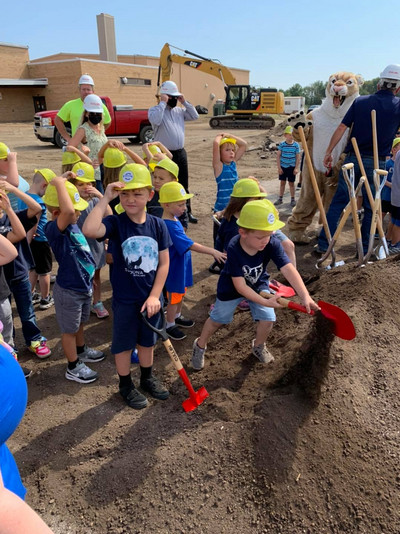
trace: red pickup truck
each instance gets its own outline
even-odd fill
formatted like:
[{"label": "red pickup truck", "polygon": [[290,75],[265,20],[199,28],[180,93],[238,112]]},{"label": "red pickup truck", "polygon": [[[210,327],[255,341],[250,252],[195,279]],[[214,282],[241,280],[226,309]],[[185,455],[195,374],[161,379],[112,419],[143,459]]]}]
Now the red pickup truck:
[{"label": "red pickup truck", "polygon": [[[148,110],[135,110],[131,105],[125,105],[113,106],[109,97],[100,97],[109,111],[112,121],[106,132],[106,136],[114,138],[127,138],[132,142],[136,142],[138,137],[140,142],[145,143],[153,140],[153,130],[148,118]],[[34,117],[34,133],[38,139],[44,142],[50,142],[61,148],[65,145],[65,141],[61,136],[54,124],[54,119],[59,110],[51,110],[36,113]],[[69,124],[65,123],[68,131]]]}]

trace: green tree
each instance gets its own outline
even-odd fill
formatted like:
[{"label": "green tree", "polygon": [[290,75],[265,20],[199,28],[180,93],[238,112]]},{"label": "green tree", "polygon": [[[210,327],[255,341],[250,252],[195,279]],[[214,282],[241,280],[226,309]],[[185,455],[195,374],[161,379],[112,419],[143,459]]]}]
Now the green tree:
[{"label": "green tree", "polygon": [[373,79],[368,81],[364,81],[364,83],[360,88],[360,95],[369,95],[375,93],[377,89],[377,84],[379,80],[379,77]]},{"label": "green tree", "polygon": [[306,105],[308,106],[316,104],[319,105],[325,96],[325,91],[326,83],[322,81],[316,81],[309,85],[304,88],[304,95],[306,99]]},{"label": "green tree", "polygon": [[284,95],[287,96],[304,96],[304,90],[302,86],[298,83],[297,83],[293,85],[288,89],[284,91]]}]

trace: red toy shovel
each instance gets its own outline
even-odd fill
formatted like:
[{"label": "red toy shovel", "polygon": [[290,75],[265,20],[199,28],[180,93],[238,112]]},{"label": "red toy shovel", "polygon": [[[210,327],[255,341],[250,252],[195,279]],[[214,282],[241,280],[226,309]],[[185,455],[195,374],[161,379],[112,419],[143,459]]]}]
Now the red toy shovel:
[{"label": "red toy shovel", "polygon": [[161,337],[163,343],[168,353],[189,393],[189,398],[185,400],[182,404],[184,411],[187,412],[195,410],[209,395],[205,387],[201,387],[198,391],[195,391],[191,384],[186,372],[182,365],[180,360],[170,340],[166,331],[166,324],[164,312],[161,312],[162,322],[161,328],[157,328],[148,321],[146,311],[142,312],[142,317],[147,326]]}]

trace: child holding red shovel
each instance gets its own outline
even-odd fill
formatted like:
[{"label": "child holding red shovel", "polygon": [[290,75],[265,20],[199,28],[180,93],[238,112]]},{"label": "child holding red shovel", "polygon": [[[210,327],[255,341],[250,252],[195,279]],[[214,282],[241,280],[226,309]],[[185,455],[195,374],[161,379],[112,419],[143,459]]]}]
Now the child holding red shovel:
[{"label": "child holding red shovel", "polygon": [[236,307],[243,298],[248,299],[253,319],[257,321],[256,336],[252,343],[252,353],[261,362],[266,364],[275,360],[264,344],[276,319],[274,309],[282,306],[278,303],[279,295],[266,299],[259,295],[260,291],[269,292],[268,275],[265,268],[271,259],[298,294],[307,311],[320,309],[311,298],[298,272],[285,253],[279,241],[272,233],[284,226],[277,216],[274,206],[267,200],[255,200],[247,203],[242,209],[238,220],[239,234],[231,239],[227,251],[227,260],[218,282],[216,303],[202,330],[200,337],[193,342],[192,365],[195,370],[201,370],[204,366],[204,358],[209,338],[224,324],[230,324]]}]

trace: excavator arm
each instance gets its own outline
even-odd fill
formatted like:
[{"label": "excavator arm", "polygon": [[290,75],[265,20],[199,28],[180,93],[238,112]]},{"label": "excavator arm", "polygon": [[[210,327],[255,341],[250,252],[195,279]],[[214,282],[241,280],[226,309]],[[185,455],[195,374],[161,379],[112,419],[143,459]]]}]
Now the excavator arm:
[{"label": "excavator arm", "polygon": [[163,82],[171,79],[171,74],[172,64],[175,63],[182,64],[214,76],[222,80],[225,85],[236,85],[236,79],[228,68],[216,62],[193,53],[186,50],[182,50],[185,54],[189,54],[196,57],[187,57],[171,53],[170,45],[167,42],[163,47],[160,54],[160,61],[158,77],[158,89]]}]

